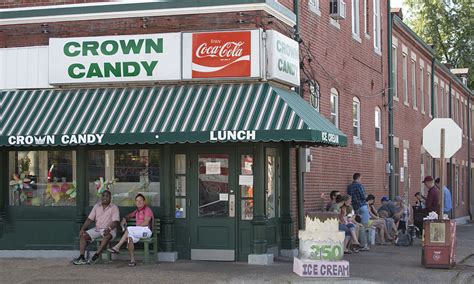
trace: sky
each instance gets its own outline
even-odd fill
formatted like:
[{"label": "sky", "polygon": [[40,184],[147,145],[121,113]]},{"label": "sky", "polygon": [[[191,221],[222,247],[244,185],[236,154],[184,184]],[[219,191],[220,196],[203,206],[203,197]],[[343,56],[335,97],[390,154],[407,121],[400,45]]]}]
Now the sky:
[{"label": "sky", "polygon": [[391,7],[402,7],[404,0],[391,0]]}]

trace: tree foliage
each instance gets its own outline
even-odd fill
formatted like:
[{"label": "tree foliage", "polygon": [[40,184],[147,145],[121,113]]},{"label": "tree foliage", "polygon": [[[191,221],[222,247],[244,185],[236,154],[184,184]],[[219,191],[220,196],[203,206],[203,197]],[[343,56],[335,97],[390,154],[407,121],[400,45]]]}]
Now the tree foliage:
[{"label": "tree foliage", "polygon": [[474,30],[473,21],[474,2],[471,0],[405,0],[405,5],[409,8],[407,24],[426,42],[430,44],[434,44],[437,59],[444,63],[448,63],[454,68],[469,68],[470,76],[468,80],[468,86],[472,90],[474,86],[473,43],[474,45],[473,32]]}]

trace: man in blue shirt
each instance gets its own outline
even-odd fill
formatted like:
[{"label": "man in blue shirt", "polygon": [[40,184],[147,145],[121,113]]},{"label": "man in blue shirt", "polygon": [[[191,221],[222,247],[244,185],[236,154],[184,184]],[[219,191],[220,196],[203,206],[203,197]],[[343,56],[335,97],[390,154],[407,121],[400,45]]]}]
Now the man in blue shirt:
[{"label": "man in blue shirt", "polygon": [[[451,194],[449,190],[446,186],[443,186],[444,202],[443,214],[449,214],[452,209],[452,201]],[[435,185],[440,191],[441,189],[440,178],[437,178],[435,181]]]},{"label": "man in blue shirt", "polygon": [[361,220],[363,225],[367,226],[369,221],[369,213],[367,204],[366,199],[364,186],[361,183],[361,173],[354,173],[353,178],[353,182],[348,186],[347,190],[347,194],[351,196],[352,200],[352,206],[354,210],[357,214],[361,216]]}]

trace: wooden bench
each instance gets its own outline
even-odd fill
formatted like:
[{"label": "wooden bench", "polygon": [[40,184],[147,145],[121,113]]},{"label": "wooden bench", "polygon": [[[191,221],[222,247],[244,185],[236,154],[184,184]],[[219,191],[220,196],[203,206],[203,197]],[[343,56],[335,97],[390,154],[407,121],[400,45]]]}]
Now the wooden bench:
[{"label": "wooden bench", "polygon": [[[141,238],[138,243],[143,243],[144,247],[143,251],[136,250],[136,246],[134,253],[136,255],[144,254],[144,263],[150,263],[150,255],[152,255],[156,258],[158,251],[158,236],[160,233],[160,220],[156,217],[152,229],[152,238]],[[136,226],[136,219],[131,219],[127,221],[127,226]],[[106,249],[101,253],[105,253],[107,257],[106,257],[108,261],[111,261],[111,253]],[[120,240],[123,234],[117,234],[116,238],[109,242],[109,246],[114,241]],[[99,238],[95,240],[98,249],[102,240],[102,238]],[[153,246],[150,250],[150,243]],[[102,260],[102,255],[100,255],[100,259]]]}]

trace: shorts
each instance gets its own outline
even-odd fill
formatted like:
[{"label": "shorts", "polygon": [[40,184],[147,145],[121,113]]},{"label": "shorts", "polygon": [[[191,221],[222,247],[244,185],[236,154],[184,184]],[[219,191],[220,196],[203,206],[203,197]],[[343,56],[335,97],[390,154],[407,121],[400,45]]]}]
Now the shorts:
[{"label": "shorts", "polygon": [[362,224],[367,226],[367,225],[369,221],[369,215],[368,206],[366,205],[364,205],[357,210],[357,214],[361,216],[361,222]]},{"label": "shorts", "polygon": [[135,226],[129,226],[128,228],[127,226],[128,236],[128,237],[132,239],[133,243],[137,243],[140,239],[145,238],[150,238],[152,235],[152,233],[149,227]]},{"label": "shorts", "polygon": [[[92,241],[93,241],[99,238],[103,237],[103,231],[106,229],[100,229],[95,227],[93,228],[86,231],[86,232],[90,237]],[[110,233],[112,235],[112,239],[114,239],[116,237],[117,231],[115,230],[111,230]]]},{"label": "shorts", "polygon": [[339,224],[339,231],[344,231],[346,237],[351,235],[349,228],[345,225],[343,224]]}]

